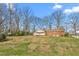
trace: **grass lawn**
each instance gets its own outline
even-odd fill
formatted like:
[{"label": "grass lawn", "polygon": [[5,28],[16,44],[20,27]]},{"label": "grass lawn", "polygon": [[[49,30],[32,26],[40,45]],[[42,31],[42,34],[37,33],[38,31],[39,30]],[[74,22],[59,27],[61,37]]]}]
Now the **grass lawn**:
[{"label": "grass lawn", "polygon": [[0,42],[0,56],[74,56],[72,55],[76,56],[79,56],[79,39],[77,38],[78,39],[71,37],[53,37],[49,36],[51,37],[47,36],[17,36],[15,37],[7,37],[8,39],[8,41],[2,42]]}]

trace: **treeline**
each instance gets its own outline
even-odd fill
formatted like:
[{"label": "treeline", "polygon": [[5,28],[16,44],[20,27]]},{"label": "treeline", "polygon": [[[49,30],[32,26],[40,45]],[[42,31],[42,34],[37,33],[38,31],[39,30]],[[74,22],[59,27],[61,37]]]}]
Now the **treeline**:
[{"label": "treeline", "polygon": [[[12,7],[16,4],[12,5],[14,4],[8,4],[6,7],[6,4],[0,4],[0,32],[3,32],[11,34],[14,33],[12,34],[16,33],[16,35],[20,34],[24,35],[22,34],[28,34],[29,32],[29,35],[31,31],[32,33],[37,29],[51,30],[57,28],[55,29],[60,28],[66,29],[65,30],[65,32],[68,32],[69,30],[74,32],[75,35],[76,33],[76,31],[79,30],[79,13],[77,12],[69,14],[65,14],[62,12],[64,11],[59,9],[54,11],[52,9],[52,13],[51,14],[44,17],[45,18],[40,18],[36,16],[34,16],[32,9],[28,7],[25,7],[23,10],[21,6],[21,8],[18,8],[17,4],[16,7]],[[39,12],[38,9],[37,11]],[[41,14],[43,13],[42,11]]]}]

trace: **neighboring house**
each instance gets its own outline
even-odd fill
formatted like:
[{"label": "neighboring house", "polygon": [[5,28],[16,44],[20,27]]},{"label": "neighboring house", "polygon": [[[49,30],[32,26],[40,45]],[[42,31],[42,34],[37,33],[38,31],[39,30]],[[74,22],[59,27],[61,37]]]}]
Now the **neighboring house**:
[{"label": "neighboring house", "polygon": [[46,35],[45,31],[43,30],[37,30],[32,34],[35,36],[41,36]]},{"label": "neighboring house", "polygon": [[58,28],[60,29],[48,30],[44,31],[46,30],[37,30],[32,34],[35,36],[40,36],[41,34],[41,36],[45,35],[52,36],[58,36],[56,37],[60,36],[64,36],[65,32],[64,33],[64,29]]},{"label": "neighboring house", "polygon": [[[75,31],[68,32],[72,35],[75,35],[74,32]],[[76,33],[77,36],[79,36],[79,30],[77,30]]]},{"label": "neighboring house", "polygon": [[75,32],[69,33],[73,36],[71,37],[79,38],[79,31],[76,31],[76,35],[73,33]]},{"label": "neighboring house", "polygon": [[49,30],[47,31],[47,35],[52,36],[58,36],[56,37],[61,36],[63,36],[65,34],[64,29],[55,29],[51,31]]},{"label": "neighboring house", "polygon": [[76,31],[76,35],[79,35],[79,31]]}]

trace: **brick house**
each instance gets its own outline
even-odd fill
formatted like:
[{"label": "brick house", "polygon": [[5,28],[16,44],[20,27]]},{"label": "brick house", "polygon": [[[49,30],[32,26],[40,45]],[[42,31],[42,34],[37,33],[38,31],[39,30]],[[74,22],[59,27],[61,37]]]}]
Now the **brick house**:
[{"label": "brick house", "polygon": [[48,30],[47,29],[46,34],[50,36],[58,36],[56,37],[60,36],[63,36],[65,34],[64,29],[58,28],[60,29]]}]

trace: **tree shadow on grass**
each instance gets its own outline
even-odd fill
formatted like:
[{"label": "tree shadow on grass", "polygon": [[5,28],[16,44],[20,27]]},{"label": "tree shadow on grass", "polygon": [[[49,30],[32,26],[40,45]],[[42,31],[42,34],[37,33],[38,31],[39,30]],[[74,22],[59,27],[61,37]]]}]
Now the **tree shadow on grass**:
[{"label": "tree shadow on grass", "polygon": [[7,38],[5,39],[0,41],[1,42],[6,42],[14,39],[10,38]]}]

